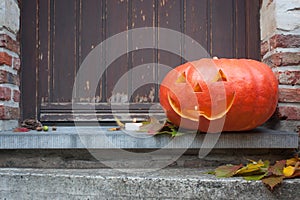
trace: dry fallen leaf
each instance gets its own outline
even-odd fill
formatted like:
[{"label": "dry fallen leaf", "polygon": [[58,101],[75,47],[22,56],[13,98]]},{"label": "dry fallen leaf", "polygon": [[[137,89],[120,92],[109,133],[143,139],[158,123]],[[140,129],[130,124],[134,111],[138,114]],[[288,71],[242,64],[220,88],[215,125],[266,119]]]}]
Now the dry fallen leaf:
[{"label": "dry fallen leaf", "polygon": [[160,129],[165,125],[163,124],[161,124],[158,119],[154,118],[155,117],[150,117],[148,121],[147,122],[143,122],[143,125],[141,126],[139,131],[144,132],[151,133],[149,134],[154,134],[158,133]]},{"label": "dry fallen leaf", "polygon": [[12,131],[17,132],[26,132],[30,131],[30,129],[23,127],[20,127],[16,128]]},{"label": "dry fallen leaf", "polygon": [[215,171],[215,174],[216,176],[221,178],[222,177],[231,177],[236,174],[236,173],[243,165],[241,164],[239,165],[227,165],[218,167]]},{"label": "dry fallen leaf", "polygon": [[119,127],[124,128],[125,126],[125,124],[121,122],[118,118],[114,116],[114,118],[116,122]]},{"label": "dry fallen leaf", "polygon": [[113,128],[109,128],[108,131],[118,131],[122,129],[119,127],[111,127]]},{"label": "dry fallen leaf", "polygon": [[295,171],[293,175],[289,177],[286,177],[290,179],[291,178],[295,178],[300,177],[300,168],[296,168],[298,169],[295,169]]},{"label": "dry fallen leaf", "polygon": [[287,160],[286,161],[286,166],[295,166],[298,161],[300,161],[299,158],[292,158]]},{"label": "dry fallen leaf", "polygon": [[299,164],[300,166],[300,161],[297,161],[294,166],[288,166],[283,169],[283,172],[286,178],[292,178],[299,177],[300,175],[300,171]]},{"label": "dry fallen leaf", "polygon": [[262,179],[262,182],[268,186],[269,186],[271,190],[273,190],[275,186],[276,186],[281,183],[282,183],[282,182],[284,178],[284,176],[276,176],[272,175],[274,176],[270,176]]},{"label": "dry fallen leaf", "polygon": [[255,175],[248,175],[243,177],[245,180],[250,181],[256,181],[260,180],[268,175],[268,172],[264,172],[266,173]]},{"label": "dry fallen leaf", "polygon": [[238,170],[236,174],[240,175],[252,173],[260,170],[262,166],[263,167],[265,165],[263,161],[259,160],[261,161],[249,163],[248,165]]},{"label": "dry fallen leaf", "polygon": [[242,176],[246,180],[262,180],[263,183],[268,186],[268,188],[272,190],[285,179],[289,179],[293,178],[300,177],[300,162],[299,158],[292,158],[290,159],[277,161],[273,166],[270,166],[269,161],[263,161],[261,160],[257,162],[249,159],[250,163],[245,166],[241,165],[229,165],[221,166],[217,168],[211,173],[219,177],[225,177]]},{"label": "dry fallen leaf", "polygon": [[284,168],[283,171],[283,175],[286,177],[290,177],[294,174],[295,170],[295,167],[291,166],[288,166]]},{"label": "dry fallen leaf", "polygon": [[273,174],[274,175],[280,176],[283,175],[283,170],[285,166],[286,162],[286,160],[279,160],[281,161],[277,161],[274,165],[269,168],[269,172]]}]

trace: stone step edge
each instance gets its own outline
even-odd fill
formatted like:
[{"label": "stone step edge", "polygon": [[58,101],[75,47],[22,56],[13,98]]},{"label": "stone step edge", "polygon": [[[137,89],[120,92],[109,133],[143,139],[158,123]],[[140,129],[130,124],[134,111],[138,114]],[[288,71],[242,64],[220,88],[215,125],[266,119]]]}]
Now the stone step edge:
[{"label": "stone step edge", "polygon": [[137,169],[126,170],[102,169],[42,169],[20,168],[0,168],[0,195],[2,199],[20,199],[21,196],[24,199],[297,199],[300,195],[300,179],[290,179],[286,180],[272,192],[268,190],[264,184],[260,181],[246,181],[241,178],[217,178],[212,175],[206,174],[210,169],[191,169],[187,168],[173,169],[166,169],[149,172],[143,172]]},{"label": "stone step edge", "polygon": [[109,127],[58,127],[57,131],[40,132],[34,131],[23,133],[17,133],[10,131],[2,132],[0,135],[0,149],[86,149],[84,148],[92,149],[117,149],[121,148],[128,149],[144,149],[167,148],[175,149],[200,148],[219,148],[224,149],[233,148],[237,149],[254,148],[258,149],[267,148],[276,148],[289,149],[298,148],[298,143],[299,137],[297,133],[274,130],[261,127],[253,130],[236,133],[237,132],[229,132],[218,134],[198,134],[188,133],[181,136],[173,138],[168,135],[158,135],[154,136],[147,133],[122,131],[108,131]]}]

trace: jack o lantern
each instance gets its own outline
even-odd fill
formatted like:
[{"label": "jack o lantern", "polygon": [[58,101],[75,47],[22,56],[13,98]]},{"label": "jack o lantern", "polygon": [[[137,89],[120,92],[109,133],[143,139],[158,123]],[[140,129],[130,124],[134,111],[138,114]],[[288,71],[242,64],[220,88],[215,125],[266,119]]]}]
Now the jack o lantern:
[{"label": "jack o lantern", "polygon": [[169,120],[179,127],[198,130],[204,132],[217,132],[217,129],[209,129],[210,123],[216,123],[220,122],[222,124],[221,131],[237,131],[250,130],[266,122],[272,115],[275,111],[278,99],[278,82],[272,70],[266,65],[258,61],[247,59],[210,59],[206,58],[193,62],[189,62],[177,67],[169,72],[161,83],[160,90],[160,102]]}]

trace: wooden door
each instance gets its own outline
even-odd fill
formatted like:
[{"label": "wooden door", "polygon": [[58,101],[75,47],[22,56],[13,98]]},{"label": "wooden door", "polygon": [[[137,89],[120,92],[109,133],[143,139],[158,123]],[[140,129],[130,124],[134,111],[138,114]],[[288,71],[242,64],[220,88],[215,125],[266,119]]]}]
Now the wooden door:
[{"label": "wooden door", "polygon": [[[162,27],[178,31],[191,37],[198,42],[213,56],[260,59],[259,16],[259,0],[123,0],[27,0],[21,2],[21,32],[22,66],[22,115],[23,119],[35,117],[43,121],[65,122],[72,121],[72,90],[77,71],[85,58],[99,43],[114,35],[134,28],[147,27]],[[88,90],[90,84],[98,78],[93,76],[94,72],[90,70],[85,77],[85,84],[81,86],[87,93],[75,96],[74,101],[79,104],[82,115],[81,121],[88,121],[90,112],[95,105],[99,120],[106,121],[112,120],[111,109],[111,102],[119,103],[120,96],[134,93],[128,98],[131,116],[146,117],[150,107],[153,112],[162,112],[158,104],[158,79],[165,74],[157,69],[157,62],[174,68],[185,61],[182,57],[159,49],[142,49],[133,51],[121,56],[108,67],[98,84],[98,88],[95,94],[90,94]],[[134,74],[127,73],[131,68],[150,63],[143,77],[153,78],[153,83],[144,86],[132,92],[132,78]],[[113,91],[115,85],[122,75],[126,83],[120,91]],[[153,39],[158,47],[165,38],[160,38],[159,33],[153,33]],[[144,82],[143,78],[135,77],[135,81]],[[106,54],[117,49],[106,49]],[[122,114],[122,105],[118,111]],[[131,45],[129,37],[127,45]],[[104,57],[103,61],[107,55],[98,55]]]}]

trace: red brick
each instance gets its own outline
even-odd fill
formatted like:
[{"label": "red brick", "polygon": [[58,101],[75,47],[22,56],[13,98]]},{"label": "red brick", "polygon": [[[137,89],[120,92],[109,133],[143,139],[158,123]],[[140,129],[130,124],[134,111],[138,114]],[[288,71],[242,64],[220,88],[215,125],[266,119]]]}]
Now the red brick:
[{"label": "red brick", "polygon": [[2,70],[0,70],[0,84],[3,83],[8,83],[19,86],[20,84],[20,80],[18,75],[12,74],[6,71]]},{"label": "red brick", "polygon": [[288,104],[286,105],[283,104],[279,106],[279,111],[280,117],[281,119],[294,120],[300,120],[300,105],[297,104],[293,105]]},{"label": "red brick", "polygon": [[276,53],[270,56],[263,60],[263,62],[264,62],[272,67],[282,66],[295,65],[299,65],[300,63],[300,52],[295,52],[297,53],[291,52],[282,52],[280,53]]},{"label": "red brick", "polygon": [[268,41],[265,41],[261,43],[261,57],[263,57],[269,50],[269,46]]},{"label": "red brick", "polygon": [[3,101],[9,101],[11,98],[11,89],[6,87],[0,87],[0,100]]},{"label": "red brick", "polygon": [[10,107],[1,105],[0,108],[0,120],[6,120],[15,119],[19,119],[20,112],[19,108]]},{"label": "red brick", "polygon": [[279,71],[278,74],[279,83],[282,84],[295,85],[297,85],[295,84],[300,85],[300,71],[288,70],[284,71]]},{"label": "red brick", "polygon": [[271,68],[276,67],[281,65],[281,60],[278,54],[274,54],[270,56],[264,59],[263,58],[263,62],[270,66]]},{"label": "red brick", "polygon": [[17,70],[18,72],[20,69],[20,59],[19,58],[15,58],[14,56],[13,61],[13,69]]},{"label": "red brick", "polygon": [[18,54],[20,54],[20,47],[19,42],[18,42],[14,40],[9,36],[5,34],[0,34],[0,47],[2,47],[12,51]]},{"label": "red brick", "polygon": [[0,52],[0,65],[5,65],[3,64],[10,66],[12,65],[12,57],[8,54],[5,52]]},{"label": "red brick", "polygon": [[269,39],[270,43],[271,50],[278,47],[287,48],[295,48],[300,47],[300,35],[287,35],[277,34],[273,36]]},{"label": "red brick", "polygon": [[279,90],[279,102],[300,102],[300,87],[280,87]]},{"label": "red brick", "polygon": [[20,91],[16,90],[14,90],[13,93],[13,100],[16,102],[20,102]]}]

